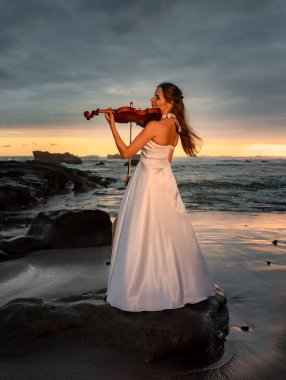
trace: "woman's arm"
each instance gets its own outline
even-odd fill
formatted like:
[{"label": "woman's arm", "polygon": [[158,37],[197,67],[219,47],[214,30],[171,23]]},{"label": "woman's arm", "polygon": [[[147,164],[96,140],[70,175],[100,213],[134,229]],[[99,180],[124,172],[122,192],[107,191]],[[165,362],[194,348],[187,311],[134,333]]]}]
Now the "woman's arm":
[{"label": "woman's arm", "polygon": [[117,130],[115,125],[113,113],[110,112],[105,114],[105,117],[109,124],[116,144],[121,157],[124,158],[128,158],[132,156],[138,152],[147,142],[155,136],[156,127],[158,122],[154,121],[150,121],[136,137],[130,145],[128,146],[124,143],[119,134]]}]

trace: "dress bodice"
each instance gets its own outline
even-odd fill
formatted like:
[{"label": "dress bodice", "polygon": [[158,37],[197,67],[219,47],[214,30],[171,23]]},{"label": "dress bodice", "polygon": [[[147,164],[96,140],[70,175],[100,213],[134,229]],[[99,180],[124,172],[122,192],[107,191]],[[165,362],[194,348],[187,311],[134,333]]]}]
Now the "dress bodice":
[{"label": "dress bodice", "polygon": [[145,165],[159,168],[162,167],[169,165],[169,161],[168,159],[170,151],[174,149],[174,146],[170,145],[161,145],[152,140],[149,140],[147,144],[142,148],[141,152],[140,161]]},{"label": "dress bodice", "polygon": [[[175,147],[172,145],[163,145],[159,144],[152,140],[149,140],[147,144],[142,148],[141,153],[140,160],[143,164],[154,167],[158,168],[167,166],[169,163],[168,157],[171,150],[174,150]],[[176,117],[173,113],[169,113],[162,116],[162,118],[174,118],[176,123],[177,131],[180,132],[181,128],[179,123]]]}]

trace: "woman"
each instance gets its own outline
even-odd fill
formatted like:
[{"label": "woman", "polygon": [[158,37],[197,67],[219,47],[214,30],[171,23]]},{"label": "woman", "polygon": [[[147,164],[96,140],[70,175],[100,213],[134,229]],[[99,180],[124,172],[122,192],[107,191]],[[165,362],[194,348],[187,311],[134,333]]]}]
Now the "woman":
[{"label": "woman", "polygon": [[128,147],[124,142],[117,131],[112,112],[104,114],[109,124],[121,157],[128,158],[132,156],[142,148],[140,160],[129,182],[120,205],[113,242],[112,253],[106,300],[111,305],[122,310],[137,312],[179,308],[188,303],[198,303],[214,293],[214,288],[188,215],[181,198],[170,165],[175,147],[180,137],[183,149],[190,156],[195,156],[199,139],[186,122],[182,91],[172,83],[164,82],[157,87],[155,94],[151,100],[152,106],[160,108],[162,115],[162,120],[149,122]]}]

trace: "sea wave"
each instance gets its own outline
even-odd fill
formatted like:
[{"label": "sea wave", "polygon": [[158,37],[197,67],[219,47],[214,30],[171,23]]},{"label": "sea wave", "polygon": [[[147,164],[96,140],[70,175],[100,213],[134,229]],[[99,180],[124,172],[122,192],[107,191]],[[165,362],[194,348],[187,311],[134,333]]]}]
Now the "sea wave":
[{"label": "sea wave", "polygon": [[[188,210],[194,210],[203,211],[207,210],[228,211],[286,211],[285,197],[286,191],[286,159],[276,158],[238,158],[234,157],[226,158],[203,157],[193,158],[178,158],[174,157],[171,165],[181,196]],[[124,180],[127,173],[126,160],[116,159],[108,159],[104,157],[89,157],[84,159],[80,169],[106,177],[113,177],[116,181],[107,188],[97,190],[91,194],[91,192],[76,194],[71,193],[50,198],[45,205],[41,206],[44,211],[58,209],[62,203],[66,209],[74,209],[80,206],[81,209],[101,208],[106,211],[112,216],[116,216],[125,189]],[[134,172],[133,166],[130,173]],[[72,165],[65,165],[72,168]]]}]

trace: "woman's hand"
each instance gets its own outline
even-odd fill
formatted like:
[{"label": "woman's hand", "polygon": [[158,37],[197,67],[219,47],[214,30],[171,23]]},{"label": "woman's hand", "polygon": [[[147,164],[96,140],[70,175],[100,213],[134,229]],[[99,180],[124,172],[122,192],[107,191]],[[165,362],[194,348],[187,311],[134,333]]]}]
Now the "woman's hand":
[{"label": "woman's hand", "polygon": [[110,111],[104,114],[106,119],[110,126],[110,127],[115,126],[114,116],[112,111]]},{"label": "woman's hand", "polygon": [[127,148],[126,144],[124,142],[121,138],[116,128],[115,124],[114,115],[112,111],[111,106],[104,114],[106,119],[110,126],[111,131],[113,135],[115,142],[121,157],[123,157],[123,155]]}]

